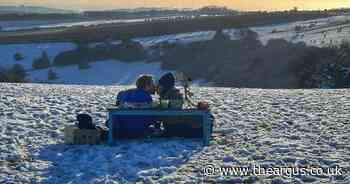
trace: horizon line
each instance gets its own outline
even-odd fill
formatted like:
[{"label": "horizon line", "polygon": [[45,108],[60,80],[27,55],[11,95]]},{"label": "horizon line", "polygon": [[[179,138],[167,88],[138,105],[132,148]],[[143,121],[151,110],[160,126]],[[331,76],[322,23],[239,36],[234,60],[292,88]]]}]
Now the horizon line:
[{"label": "horizon line", "polygon": [[180,7],[152,6],[141,6],[135,7],[113,8],[85,8],[71,7],[73,8],[60,7],[41,5],[16,4],[0,4],[0,7],[4,6],[23,7],[34,7],[47,8],[60,10],[75,11],[79,12],[86,11],[105,11],[122,10],[126,10],[143,9],[141,8],[150,9],[154,9],[175,10],[186,10],[184,9],[193,10],[197,10],[206,7],[224,7],[230,10],[242,12],[271,12],[288,11],[292,10],[296,8],[300,11],[316,11],[333,10],[350,9],[350,5],[349,7],[343,6],[345,7],[331,8],[305,8],[305,9],[295,6],[289,7],[291,8],[279,9],[274,9],[270,10],[264,9],[248,10],[238,9],[240,8],[234,9],[227,6],[213,5],[205,5],[198,7]]}]

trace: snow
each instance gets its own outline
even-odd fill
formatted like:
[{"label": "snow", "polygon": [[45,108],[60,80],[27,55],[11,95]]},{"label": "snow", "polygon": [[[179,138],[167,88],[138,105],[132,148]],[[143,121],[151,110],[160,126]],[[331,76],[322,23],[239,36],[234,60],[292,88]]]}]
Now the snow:
[{"label": "snow", "polygon": [[0,21],[0,28],[1,26],[3,31],[12,31],[25,30],[37,28],[50,28],[67,27],[82,26],[86,27],[89,26],[93,26],[105,24],[129,23],[141,22],[145,21],[145,19],[114,19],[110,20],[91,20],[87,21],[65,20],[60,20],[40,21],[41,20],[33,21],[30,20],[26,21]]},{"label": "snow", "polygon": [[49,25],[45,25],[38,27],[41,28],[48,28],[63,27],[67,27],[82,26],[86,27],[91,26],[95,26],[104,24],[108,24],[125,23],[129,23],[142,22],[146,20],[144,19],[117,19],[113,20],[102,20],[86,21],[76,22],[68,23],[64,23]]},{"label": "snow", "polygon": [[[59,79],[51,82],[56,83],[83,84],[87,84],[108,85],[115,84],[126,85],[131,84],[136,80],[138,76],[144,73],[150,74],[155,76],[159,76],[166,72],[161,69],[161,63],[147,63],[143,61],[133,62],[128,63],[114,60],[108,60],[106,61],[97,61],[90,64],[91,68],[84,70],[79,70],[77,65],[73,65],[65,67],[51,67],[52,70],[57,73]],[[33,70],[32,65],[34,59],[40,57],[43,51],[47,52],[51,63],[57,55],[62,52],[75,49],[77,47],[72,43],[40,43],[38,44],[20,44],[0,45],[0,50],[2,54],[0,58],[0,66],[9,67],[15,64],[20,64],[28,71],[28,79],[34,82],[48,82],[48,69],[37,70]],[[20,61],[15,61],[14,56],[17,52],[23,55],[24,59]],[[90,44],[91,48],[103,43]],[[118,44],[116,41],[112,44]]]},{"label": "snow", "polygon": [[[289,23],[285,23],[263,26],[251,27],[251,29],[259,33],[261,41],[265,44],[271,39],[276,38],[282,38],[294,42],[298,42],[303,41],[309,45],[324,46],[331,44],[338,44],[343,40],[348,40],[347,36],[350,31],[350,15],[343,15],[341,16],[335,16],[327,18],[317,19],[305,21],[300,21]],[[129,23],[146,21],[143,19],[113,19],[111,20],[102,20],[80,21],[68,20],[64,21],[60,20],[46,21],[0,21],[0,27],[2,27],[4,31],[11,31],[24,29],[41,28],[74,27],[72,26],[94,26],[104,24]],[[204,31],[200,32],[168,35],[135,39],[136,41],[140,41],[143,45],[148,46],[167,41],[170,42],[189,43],[195,41],[209,40],[213,38],[215,31]],[[232,36],[232,39],[239,39],[236,34],[238,29],[229,29],[225,31]],[[308,29],[297,34],[294,30],[295,26],[304,26]],[[341,27],[345,27],[341,33],[336,30]],[[326,38],[325,39],[323,31],[330,37]],[[276,33],[270,33],[274,30],[279,31]],[[331,30],[327,29],[331,28]]]},{"label": "snow", "polygon": [[[15,64],[20,64],[28,71],[28,79],[33,82],[44,82],[70,84],[83,84],[106,85],[116,84],[123,85],[130,85],[136,80],[138,76],[144,73],[150,74],[159,77],[167,71],[162,71],[160,63],[147,63],[143,61],[125,62],[113,60],[97,61],[90,64],[91,68],[84,70],[79,70],[77,65],[73,65],[65,67],[50,67],[58,75],[59,79],[52,81],[47,81],[49,69],[33,70],[32,65],[34,59],[40,57],[43,51],[47,52],[51,63],[59,53],[75,49],[76,45],[72,43],[34,43],[32,44],[18,44],[0,45],[0,52],[3,53],[0,59],[0,66],[10,67]],[[139,41],[146,48],[153,45],[166,42],[175,42],[184,44],[199,41],[210,40],[216,33],[212,31],[207,32],[201,32],[189,33],[142,38],[136,38],[135,41]],[[95,47],[102,46],[106,43],[100,42],[90,43],[88,47]],[[17,52],[23,55],[24,59],[20,61],[15,60],[14,56]],[[110,43],[116,45],[121,43],[117,40]],[[196,81],[198,84],[204,81]]]},{"label": "snow", "polygon": [[[335,16],[327,18],[317,19],[305,21],[300,21],[288,23],[284,23],[262,26],[252,27],[248,27],[253,31],[257,32],[259,36],[259,40],[265,45],[272,39],[284,39],[290,42],[294,43],[303,42],[310,46],[325,47],[327,46],[338,45],[342,43],[342,41],[350,41],[348,36],[350,32],[350,15],[345,15],[343,16]],[[240,39],[240,29],[227,29],[223,32],[230,36],[232,40]],[[295,30],[296,25],[297,26],[305,27],[301,31],[297,32]],[[339,28],[342,28],[342,31],[338,31]]]},{"label": "snow", "polygon": [[[0,84],[0,183],[167,183],[248,183],[254,181],[260,183],[350,183],[350,173],[346,172],[341,176],[333,177],[325,176],[256,176],[219,176],[205,177],[201,174],[205,165],[212,164],[218,166],[244,166],[252,164],[273,167],[300,166],[304,165],[325,168],[339,166],[348,171],[350,167],[350,128],[349,120],[350,90],[277,90],[214,88],[194,87],[195,101],[206,100],[211,104],[212,111],[216,118],[215,131],[210,147],[202,147],[200,141],[177,139],[121,141],[115,148],[104,145],[64,145],[62,127],[74,122],[77,113],[90,113],[96,123],[103,123],[106,119],[106,110],[114,103],[113,99],[118,92],[127,88],[118,86],[103,86],[118,84],[132,84],[138,75],[146,73],[158,76],[167,71],[162,71],[159,63],[148,63],[143,61],[128,63],[120,61],[109,60],[91,63],[91,69],[79,70],[77,66],[53,67],[59,78],[52,83],[85,84],[95,84],[100,86],[25,84]],[[265,43],[272,38],[283,38],[293,42],[306,41],[307,45],[325,46],[331,42],[335,43],[347,38],[350,28],[345,28],[339,33],[337,29],[348,25],[346,16],[251,28],[259,33],[261,40]],[[60,52],[73,49],[75,45],[71,43],[48,43],[46,44],[28,44],[0,45],[0,65],[9,66],[16,63],[22,64],[29,72],[29,78],[35,81],[46,81],[48,69],[42,70],[31,70],[32,60],[40,56],[42,51],[46,50],[51,60]],[[135,39],[147,47],[165,41],[185,43],[211,39],[216,32],[197,32],[174,35]],[[294,30],[295,25],[309,25],[315,23],[315,28],[306,30],[297,37]],[[16,52],[21,52],[26,59],[16,62],[13,57]],[[237,30],[224,30],[233,39],[238,39]],[[278,33],[271,33],[275,28]],[[323,31],[329,33],[325,37]]]},{"label": "snow", "polygon": [[[76,48],[75,44],[71,43],[33,43],[31,44],[16,44],[0,45],[0,50],[1,54],[0,61],[0,66],[3,66],[8,67],[13,65],[14,64],[21,64],[24,68],[28,70],[32,69],[32,63],[35,58],[37,58],[41,57],[43,51],[46,51],[51,61],[60,53],[66,51]],[[14,56],[17,52],[21,54],[24,58],[23,60],[19,61],[15,61]]]},{"label": "snow", "polygon": [[[251,27],[252,30],[257,32],[262,43],[265,44],[270,40],[280,38],[295,43],[304,42],[308,45],[322,47],[339,44],[345,40],[349,40],[348,34],[350,33],[350,18],[348,14],[343,16],[336,16],[327,18],[270,25],[268,26]],[[142,73],[149,73],[158,76],[165,72],[161,70],[160,63],[147,63],[140,61],[132,63],[124,63],[121,61],[108,60],[91,63],[91,68],[86,70],[79,70],[76,65],[61,68],[57,67],[51,68],[58,74],[59,79],[51,82],[55,83],[76,84],[91,84],[106,85],[117,84],[121,85],[130,84]],[[0,58],[0,66],[4,66],[8,67],[16,63],[23,65],[29,74],[28,78],[35,82],[47,82],[47,76],[48,70],[32,70],[32,61],[41,56],[42,51],[46,51],[51,61],[61,52],[74,49],[76,45],[72,43],[34,43],[32,44],[20,44],[0,45],[0,51],[3,55]],[[173,34],[160,36],[136,38],[133,40],[141,43],[147,50],[152,46],[162,43],[175,43],[186,44],[194,42],[210,40],[215,36],[215,31],[200,31],[191,33]],[[241,39],[240,29],[227,29],[223,31],[234,40]],[[24,56],[24,60],[20,61],[15,61],[14,56],[17,51]],[[88,47],[94,47],[103,46],[104,42],[98,42],[94,43],[90,43]],[[79,22],[84,25],[98,24],[106,21],[94,21],[92,22]],[[304,27],[302,31],[298,32],[294,31],[296,26],[300,26]],[[120,44],[119,40],[112,40],[109,44]],[[275,30],[275,33],[271,33]]]},{"label": "snow", "polygon": [[41,26],[47,25],[51,25],[62,24],[62,20],[23,20],[17,20],[15,21],[0,21],[0,26],[2,29],[2,31],[9,31],[24,30],[29,29],[38,28]]},{"label": "snow", "polygon": [[[49,83],[75,84],[84,84],[107,85],[117,84],[120,85],[129,85],[134,83],[138,76],[145,73],[150,75],[159,76],[169,71],[162,71],[160,63],[147,63],[142,61],[138,62],[127,63],[113,60],[107,61],[100,61],[93,63],[89,64],[91,68],[83,70],[79,70],[77,65],[75,65],[64,67],[53,67],[51,68],[57,75],[60,78]],[[41,70],[35,70],[30,72],[30,81],[47,81],[48,75],[48,69]]]},{"label": "snow", "polygon": [[139,42],[143,45],[143,46],[147,48],[148,47],[162,43],[175,43],[186,44],[201,41],[205,41],[210,40],[214,37],[216,32],[214,31],[202,31],[200,32],[185,33],[179,34],[170,34],[162,36],[145,37],[141,38],[136,38],[132,40]]},{"label": "snow", "polygon": [[[33,20],[18,21],[20,20],[12,21],[0,21],[0,28],[1,26],[3,31],[16,31],[20,30],[37,29],[53,28],[66,27],[66,28],[71,27],[81,26],[85,27],[92,26],[96,26],[106,24],[113,24],[134,23],[143,22],[147,20],[144,18],[138,18],[136,19],[113,19],[91,20],[82,21],[72,20],[51,20],[47,21],[39,20],[31,21]],[[156,20],[173,19],[182,16],[172,16],[170,17],[158,17],[152,18],[152,20]]]},{"label": "snow", "polygon": [[208,100],[216,118],[215,133],[209,147],[202,147],[201,141],[178,139],[153,139],[122,141],[115,147],[103,145],[64,145],[63,126],[73,123],[77,113],[90,113],[96,123],[103,123],[106,119],[107,108],[114,103],[113,99],[117,92],[127,87],[107,86],[50,85],[38,84],[8,84],[2,83],[0,89],[0,183],[147,183],[252,183],[308,183],[350,183],[350,173],[344,172],[342,176],[330,177],[325,175],[317,176],[243,176],[217,176],[205,177],[201,174],[205,166],[212,163],[216,166],[246,166],[251,164],[271,167],[306,166],[327,168],[339,166],[346,170],[350,169],[350,145],[348,144],[350,135],[349,118],[349,90],[274,90],[252,89],[209,88],[193,88],[196,100]]},{"label": "snow", "polygon": [[[327,18],[317,19],[305,21],[300,21],[288,23],[283,23],[263,26],[249,27],[252,30],[258,33],[260,42],[261,41],[265,46],[270,39],[284,39],[293,43],[304,42],[308,45],[313,46],[322,47],[334,45],[338,45],[344,41],[350,41],[348,36],[350,32],[350,15],[345,15],[341,16],[335,16]],[[197,32],[178,34],[172,34],[160,36],[137,38],[133,40],[140,42],[143,46],[148,47],[161,43],[166,43],[164,42],[186,44],[193,42],[211,40],[215,35],[216,31],[201,31]],[[223,30],[225,34],[229,35],[232,40],[237,40],[241,38],[239,32],[242,30],[233,28]],[[294,31],[296,26],[302,26],[305,28],[299,32]],[[341,32],[338,28],[342,28]],[[275,29],[276,33],[272,33]]]},{"label": "snow", "polygon": [[[332,17],[305,21],[291,22],[293,23],[280,24],[268,26],[252,27],[251,29],[259,34],[259,38],[264,45],[271,39],[277,39],[281,38],[294,43],[303,42],[309,45],[321,47],[329,46],[334,45],[339,45],[343,41],[350,41],[348,35],[350,32],[350,16],[336,16]],[[299,32],[294,31],[296,26],[301,26],[305,28]],[[341,32],[337,32],[339,28],[343,28]],[[275,30],[278,33],[271,33]]]}]

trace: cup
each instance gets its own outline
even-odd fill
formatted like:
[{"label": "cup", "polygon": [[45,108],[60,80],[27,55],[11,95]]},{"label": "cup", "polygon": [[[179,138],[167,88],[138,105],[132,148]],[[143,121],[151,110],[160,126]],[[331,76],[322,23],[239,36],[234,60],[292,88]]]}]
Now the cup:
[{"label": "cup", "polygon": [[166,109],[164,108],[169,108],[169,100],[161,100],[160,105],[160,107]]}]

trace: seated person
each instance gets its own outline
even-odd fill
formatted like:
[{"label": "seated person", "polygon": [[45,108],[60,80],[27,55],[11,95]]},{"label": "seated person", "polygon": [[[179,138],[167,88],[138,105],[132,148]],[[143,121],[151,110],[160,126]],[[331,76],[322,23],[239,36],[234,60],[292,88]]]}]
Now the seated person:
[{"label": "seated person", "polygon": [[[152,104],[152,98],[151,94],[154,93],[155,89],[153,79],[153,77],[148,75],[143,75],[138,78],[136,84],[137,89],[132,89],[120,92],[117,97],[117,104],[122,107],[129,104],[136,104],[135,108],[140,104]],[[149,133],[149,126],[153,123],[154,119],[149,116],[139,116],[135,117],[128,115],[124,115],[126,116],[116,117],[112,118],[114,122],[118,122],[117,128],[118,126],[117,134],[119,138],[134,138],[143,137]],[[116,130],[112,131],[115,132]]]},{"label": "seated person", "polygon": [[181,110],[183,103],[183,96],[180,92],[180,90],[176,89],[175,84],[175,78],[173,74],[171,73],[167,73],[161,77],[158,83],[158,86],[157,91],[160,97],[160,100],[169,100],[169,107],[172,108],[180,108]]},{"label": "seated person", "polygon": [[136,82],[136,87],[138,88],[132,89],[131,89],[119,92],[117,96],[117,103],[115,103],[119,106],[121,106],[125,104],[151,104],[153,100],[151,95],[154,94],[155,88],[154,84],[153,77],[148,75],[143,75],[138,78]]},{"label": "seated person", "polygon": [[[172,137],[177,136],[189,138],[195,138],[202,137],[202,127],[199,123],[203,120],[197,117],[184,117],[180,118],[170,117],[162,117],[164,129],[165,130],[164,135],[166,137]],[[183,96],[180,92],[180,90],[175,88],[175,76],[171,73],[167,73],[160,78],[158,85],[157,91],[160,97],[160,100],[169,100],[169,108],[177,108],[182,109],[183,101],[184,101]],[[175,102],[177,104],[174,106]]]}]

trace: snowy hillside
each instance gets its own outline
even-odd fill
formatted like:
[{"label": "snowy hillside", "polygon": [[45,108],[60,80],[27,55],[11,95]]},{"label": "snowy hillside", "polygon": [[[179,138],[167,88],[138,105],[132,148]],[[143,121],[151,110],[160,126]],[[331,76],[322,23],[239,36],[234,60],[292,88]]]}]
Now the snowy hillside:
[{"label": "snowy hillside", "polygon": [[309,45],[321,47],[340,44],[343,40],[346,41],[350,41],[349,35],[350,33],[350,16],[336,16],[334,17],[305,21],[269,26],[257,27],[253,27],[252,30],[258,32],[261,41],[266,44],[270,39],[278,38],[282,38],[294,43],[303,42]]},{"label": "snowy hillside", "polygon": [[54,27],[60,27],[57,25],[68,24],[72,24],[71,21],[53,20],[17,20],[15,21],[0,21],[0,26],[2,31],[14,31],[32,29],[36,28],[40,28],[47,27],[45,28]]},{"label": "snowy hillside", "polygon": [[[343,41],[350,41],[350,15],[346,15],[342,16],[337,16],[326,18],[303,21],[296,22],[254,27],[247,27],[259,34],[259,39],[265,44],[272,39],[284,39],[293,43],[304,42],[308,45],[322,47],[339,44]],[[135,39],[135,41],[140,41],[146,45],[164,42],[177,43],[188,43],[196,41],[203,41],[212,39],[215,35],[215,31],[206,31],[202,32],[198,32],[151,37]],[[240,29],[227,29],[223,31],[234,40],[241,39]]]},{"label": "snowy hillside", "polygon": [[0,21],[0,28],[1,26],[3,31],[14,31],[31,29],[38,28],[55,28],[64,27],[85,26],[83,27],[91,26],[95,26],[103,24],[112,24],[125,23],[142,22],[146,20],[144,19],[116,19],[114,20],[95,20],[87,21],[65,20],[56,20],[42,21],[38,20],[34,21]]},{"label": "snowy hillside", "polygon": [[[159,77],[167,71],[162,71],[160,63],[148,63],[142,62],[128,63],[112,60],[107,61],[101,61],[90,64],[91,68],[83,70],[79,70],[77,65],[75,65],[64,67],[52,67],[53,71],[60,77],[56,80],[50,81],[50,83],[69,84],[84,84],[107,85],[129,85],[134,83],[138,77],[142,74],[149,74],[154,76]],[[33,81],[43,82],[47,82],[48,74],[48,69],[44,69],[42,70],[37,70],[30,72],[30,80]]]},{"label": "snowy hillside", "polygon": [[[0,66],[7,67],[8,67],[14,64],[21,64],[26,70],[32,69],[32,63],[35,58],[39,58],[44,50],[45,51],[46,51],[48,55],[50,60],[52,60],[61,52],[67,51],[76,48],[75,44],[69,43],[35,43],[31,44],[16,44],[4,45],[0,45],[0,50],[1,54],[0,61]],[[19,53],[23,56],[23,60],[17,61],[15,60],[14,55],[17,53]]]},{"label": "snowy hillside", "polygon": [[[337,16],[328,18],[267,26],[257,27],[250,28],[257,32],[262,43],[266,44],[269,40],[279,38],[295,43],[300,42],[304,42],[308,45],[322,47],[340,44],[342,41],[349,40],[350,28],[350,16]],[[76,65],[60,68],[56,67],[50,68],[58,75],[59,79],[50,82],[56,83],[83,84],[97,84],[101,85],[120,84],[131,84],[130,82],[135,80],[138,75],[142,73],[149,73],[158,76],[167,71],[162,71],[159,63],[146,63],[142,61],[130,64],[123,63],[122,61],[116,61],[109,60],[105,61],[101,61],[91,64],[91,68],[84,70],[79,70]],[[51,61],[60,53],[74,49],[76,45],[72,43],[34,43],[32,44],[22,44],[0,45],[0,51],[3,55],[0,58],[0,66],[8,67],[14,64],[21,64],[28,72],[28,78],[34,82],[47,82],[47,78],[48,70],[32,70],[32,63],[34,59],[40,57],[43,51],[47,52]],[[186,44],[199,41],[211,40],[215,35],[215,31],[204,31],[198,32],[177,34],[139,38],[134,38],[133,40],[141,43],[146,49],[150,49],[150,47],[162,43],[175,43]],[[235,29],[224,30],[225,34],[230,35],[231,39],[241,39],[241,30]],[[15,61],[14,54],[21,53],[25,59],[19,61]],[[95,47],[105,43],[91,43],[90,46]],[[119,44],[118,39],[110,44]],[[93,23],[87,23],[81,22],[82,25]]]},{"label": "snowy hillside", "polygon": [[185,44],[194,42],[212,40],[216,33],[215,31],[203,31],[201,32],[186,33],[178,34],[172,34],[161,36],[138,38],[132,39],[135,41],[140,42],[143,46],[147,48],[148,47],[162,43],[174,43]]},{"label": "snowy hillside", "polygon": [[35,13],[44,14],[57,13],[61,14],[68,13],[76,13],[76,11],[67,10],[51,8],[46,7],[32,6],[25,6],[21,5],[23,6],[0,6],[0,14],[17,13],[21,14],[26,13]]},{"label": "snowy hillside", "polygon": [[[146,63],[142,61],[131,63],[127,63],[114,60],[110,60],[106,61],[100,61],[90,64],[91,68],[84,70],[79,70],[77,65],[75,65],[64,67],[50,67],[58,75],[59,79],[49,82],[52,83],[77,84],[84,84],[107,85],[115,84],[124,85],[129,85],[133,83],[139,75],[145,73],[159,76],[166,72],[161,69],[160,63]],[[43,51],[47,52],[51,62],[59,53],[76,48],[76,45],[72,43],[36,43],[34,44],[20,44],[0,45],[0,50],[3,54],[0,58],[0,66],[9,67],[15,64],[21,64],[28,72],[28,79],[34,82],[48,82],[48,69],[38,70],[34,70],[32,66],[33,60],[40,57]],[[135,38],[134,40],[141,43],[145,48],[161,43],[167,42],[174,43],[183,43],[183,44],[211,39],[216,33],[212,31],[204,32],[188,33],[173,35],[167,35],[158,37],[140,38]],[[25,59],[16,62],[14,55],[19,52]],[[104,43],[94,43],[89,45],[91,47],[95,47]],[[117,41],[111,44],[121,44]]]},{"label": "snowy hillside", "polygon": [[[49,82],[56,83],[81,84],[92,84],[107,85],[116,84],[125,85],[132,84],[138,76],[144,73],[152,74],[156,76],[159,76],[165,72],[161,70],[159,63],[146,63],[142,61],[134,63],[122,63],[124,62],[109,60],[111,61],[101,61],[91,64],[91,68],[84,70],[79,70],[77,65],[75,65],[64,67],[50,67],[58,75],[59,79]],[[61,52],[74,49],[76,46],[71,43],[48,43],[44,44],[24,44],[0,45],[0,50],[2,53],[2,57],[0,57],[0,66],[9,67],[15,64],[21,64],[28,72],[28,79],[34,82],[48,82],[48,69],[38,70],[34,70],[32,66],[33,60],[40,57],[43,51],[47,52],[50,60],[53,61],[54,57],[58,55]],[[15,53],[21,53],[24,59],[17,62],[14,57]]]},{"label": "snowy hillside", "polygon": [[[16,31],[32,29],[58,28],[64,27],[66,28],[80,26],[86,27],[91,26],[95,26],[107,24],[112,24],[133,23],[142,22],[146,21],[146,18],[138,18],[136,19],[113,19],[91,20],[86,20],[82,21],[74,20],[41,20],[27,20],[21,21],[23,20],[9,21],[0,21],[0,26],[2,31]],[[163,17],[154,17],[153,20],[165,18]],[[171,18],[176,18],[176,16],[172,16]]]},{"label": "snowy hillside", "polygon": [[[296,183],[350,183],[350,157],[349,90],[269,90],[214,88],[198,88],[194,89],[196,99],[206,100],[210,102],[216,120],[214,137],[209,147],[202,147],[200,141],[179,139],[165,140],[146,140],[124,141],[114,147],[102,145],[96,146],[71,146],[63,144],[63,136],[62,127],[73,122],[77,113],[88,113],[92,115],[95,122],[102,123],[106,120],[106,109],[112,104],[115,94],[124,88],[118,87],[51,85],[17,84],[0,84],[0,183],[104,183],[188,183],[271,183],[275,184]],[[297,167],[329,168],[338,166],[343,168],[343,175],[332,177],[325,174],[314,176],[298,174],[291,176],[218,176],[206,177],[202,176],[204,165],[213,164],[217,167],[247,166],[252,164],[271,168],[292,166]]]},{"label": "snowy hillside", "polygon": [[[250,27],[250,29],[258,33],[259,37],[263,44],[266,44],[269,40],[274,39],[284,39],[294,43],[303,42],[309,45],[321,47],[340,44],[343,40],[345,41],[349,41],[350,27],[350,15],[344,16],[336,16],[327,18],[304,21],[300,21],[291,23],[285,23],[273,25],[254,27]],[[224,32],[232,37],[230,39],[240,39],[240,30],[236,29],[228,29]]]}]

